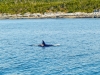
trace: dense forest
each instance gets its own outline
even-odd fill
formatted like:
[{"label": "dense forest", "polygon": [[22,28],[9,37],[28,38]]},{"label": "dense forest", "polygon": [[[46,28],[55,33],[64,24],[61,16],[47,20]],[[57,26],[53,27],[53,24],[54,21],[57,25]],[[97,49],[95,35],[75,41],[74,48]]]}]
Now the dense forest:
[{"label": "dense forest", "polygon": [[58,11],[62,12],[66,12],[70,13],[75,12],[87,12],[87,13],[95,11],[93,10],[96,9],[100,9],[100,0],[0,0],[0,13],[4,13],[19,14],[19,13],[23,14],[27,12],[34,13],[38,13],[53,12],[60,12]]}]

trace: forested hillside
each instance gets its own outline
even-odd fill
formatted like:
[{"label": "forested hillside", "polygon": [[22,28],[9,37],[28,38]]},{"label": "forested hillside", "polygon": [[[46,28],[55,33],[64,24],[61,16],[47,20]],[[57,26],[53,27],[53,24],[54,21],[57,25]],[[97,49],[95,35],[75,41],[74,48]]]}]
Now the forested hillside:
[{"label": "forested hillside", "polygon": [[27,12],[33,13],[37,13],[52,12],[60,12],[58,11],[63,12],[93,12],[94,9],[100,9],[100,0],[0,0],[0,13],[7,13],[16,14],[20,13],[23,14]]}]

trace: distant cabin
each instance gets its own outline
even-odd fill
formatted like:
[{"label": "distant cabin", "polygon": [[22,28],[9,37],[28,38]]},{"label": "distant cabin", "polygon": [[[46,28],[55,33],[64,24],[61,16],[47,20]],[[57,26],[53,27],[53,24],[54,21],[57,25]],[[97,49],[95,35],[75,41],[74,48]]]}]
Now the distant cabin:
[{"label": "distant cabin", "polygon": [[100,12],[100,9],[96,9],[92,12]]}]

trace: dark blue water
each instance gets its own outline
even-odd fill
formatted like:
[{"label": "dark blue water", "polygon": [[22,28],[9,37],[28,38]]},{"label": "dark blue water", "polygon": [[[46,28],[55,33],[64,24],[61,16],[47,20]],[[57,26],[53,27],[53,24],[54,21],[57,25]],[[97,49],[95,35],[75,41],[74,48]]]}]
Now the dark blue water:
[{"label": "dark blue water", "polygon": [[[89,19],[83,18],[85,19],[28,19],[8,20],[0,20],[0,75],[100,75],[100,19],[87,18]],[[34,46],[40,44],[42,40],[49,44],[60,44],[60,46],[52,47],[40,48],[42,47]]]}]

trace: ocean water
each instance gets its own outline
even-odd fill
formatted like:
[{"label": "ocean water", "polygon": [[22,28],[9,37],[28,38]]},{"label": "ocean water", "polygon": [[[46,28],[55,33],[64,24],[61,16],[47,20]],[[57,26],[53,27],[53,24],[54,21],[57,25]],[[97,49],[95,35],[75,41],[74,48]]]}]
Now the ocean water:
[{"label": "ocean water", "polygon": [[[4,20],[0,20],[0,75],[100,75],[100,19],[90,18],[82,18],[78,19],[79,18],[75,19],[21,19],[7,20],[9,19]],[[44,48],[36,46],[36,45],[41,44],[42,40],[43,40],[48,44],[60,44],[60,46],[52,47],[44,47]]]}]

